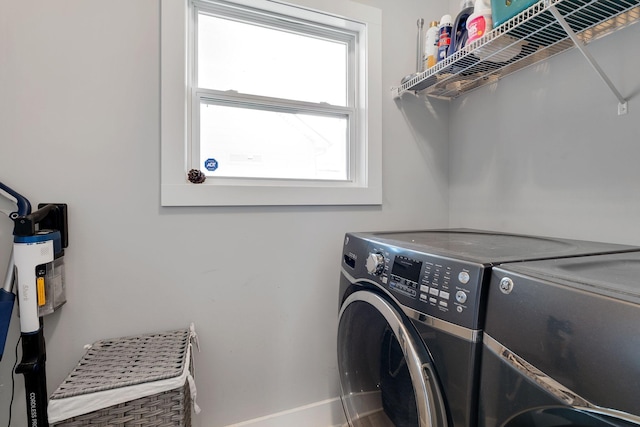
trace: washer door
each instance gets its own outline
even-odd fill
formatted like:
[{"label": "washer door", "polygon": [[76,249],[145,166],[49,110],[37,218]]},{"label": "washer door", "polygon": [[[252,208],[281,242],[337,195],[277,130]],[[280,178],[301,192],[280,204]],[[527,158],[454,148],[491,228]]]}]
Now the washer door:
[{"label": "washer door", "polygon": [[338,362],[344,410],[350,425],[354,427],[374,426],[379,427],[444,427],[448,425],[446,410],[432,361],[422,341],[404,315],[393,305],[378,294],[368,291],[355,291],[345,300],[340,311],[338,334]]}]

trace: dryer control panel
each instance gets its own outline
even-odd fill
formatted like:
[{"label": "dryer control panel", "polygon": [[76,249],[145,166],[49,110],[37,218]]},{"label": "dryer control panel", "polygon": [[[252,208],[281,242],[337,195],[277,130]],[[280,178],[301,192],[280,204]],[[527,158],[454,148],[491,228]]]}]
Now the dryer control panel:
[{"label": "dryer control panel", "polygon": [[423,314],[471,329],[480,329],[480,308],[481,292],[485,269],[483,265],[445,257],[421,251],[416,248],[402,247],[356,237],[348,234],[345,239],[342,263],[344,273],[351,277],[352,282],[374,284],[393,296],[403,306],[408,307]]}]

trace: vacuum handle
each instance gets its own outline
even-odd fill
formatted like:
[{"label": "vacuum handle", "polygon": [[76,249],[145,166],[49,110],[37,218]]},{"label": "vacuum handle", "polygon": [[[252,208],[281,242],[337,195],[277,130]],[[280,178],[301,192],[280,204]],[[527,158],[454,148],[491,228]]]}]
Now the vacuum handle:
[{"label": "vacuum handle", "polygon": [[45,218],[53,211],[58,209],[57,205],[53,205],[49,204],[28,215],[19,217],[15,219],[14,228],[14,236],[31,236],[35,235],[36,229],[36,224],[40,223]]},{"label": "vacuum handle", "polygon": [[23,196],[1,182],[0,183],[0,189],[14,198],[17,205],[18,210],[10,215],[11,219],[15,219],[19,216],[23,216],[27,215],[31,213],[31,206],[29,201]]}]

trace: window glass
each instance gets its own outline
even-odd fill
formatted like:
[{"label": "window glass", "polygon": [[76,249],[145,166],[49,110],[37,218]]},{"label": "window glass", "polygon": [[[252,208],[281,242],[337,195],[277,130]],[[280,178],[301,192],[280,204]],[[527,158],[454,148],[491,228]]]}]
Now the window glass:
[{"label": "window glass", "polygon": [[200,158],[203,162],[202,169],[207,176],[220,177],[335,180],[348,180],[348,117],[318,115],[222,105],[202,103],[200,107]]},{"label": "window glass", "polygon": [[198,17],[197,87],[224,91],[232,90],[242,93],[343,106],[347,106],[347,70],[348,46],[346,42],[331,40],[317,36],[300,34],[293,31],[213,16],[199,12]]}]

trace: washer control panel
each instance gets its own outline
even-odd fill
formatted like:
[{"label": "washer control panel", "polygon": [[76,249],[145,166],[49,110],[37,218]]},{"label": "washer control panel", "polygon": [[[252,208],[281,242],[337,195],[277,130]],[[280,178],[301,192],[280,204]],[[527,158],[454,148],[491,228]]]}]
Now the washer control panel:
[{"label": "washer control panel", "polygon": [[482,283],[484,279],[484,266],[477,264],[427,253],[419,251],[361,239],[346,237],[342,263],[346,273],[357,281],[373,282],[393,295],[400,304],[411,308],[419,312],[471,329],[480,329],[478,322]]}]

